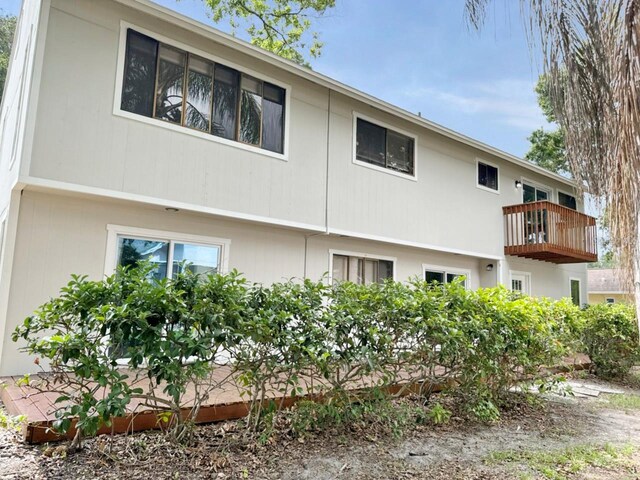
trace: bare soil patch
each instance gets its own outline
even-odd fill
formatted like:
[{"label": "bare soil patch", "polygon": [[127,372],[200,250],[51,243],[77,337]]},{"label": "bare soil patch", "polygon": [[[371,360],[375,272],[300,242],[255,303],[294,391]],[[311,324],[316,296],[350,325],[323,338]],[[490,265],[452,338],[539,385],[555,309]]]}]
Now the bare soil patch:
[{"label": "bare soil patch", "polygon": [[[102,437],[89,440],[81,452],[66,456],[64,445],[27,446],[21,443],[16,433],[8,429],[0,429],[0,478],[9,479],[153,478],[158,479],[235,478],[278,479],[486,479],[552,478],[532,469],[526,462],[489,462],[489,457],[496,452],[555,452],[581,445],[625,446],[633,452],[620,460],[603,466],[586,464],[576,473],[568,466],[558,466],[558,478],[613,479],[640,478],[640,410],[611,408],[606,402],[606,393],[597,397],[546,397],[538,408],[519,403],[505,413],[499,422],[489,425],[476,423],[454,416],[448,424],[439,426],[425,425],[416,427],[399,440],[368,428],[329,431],[297,439],[284,432],[277,433],[263,445],[243,440],[241,422],[230,422],[196,427],[194,445],[186,447],[169,444],[159,432],[144,432],[128,436]],[[625,395],[640,395],[638,387],[624,385]],[[598,381],[601,386],[611,385]]]}]

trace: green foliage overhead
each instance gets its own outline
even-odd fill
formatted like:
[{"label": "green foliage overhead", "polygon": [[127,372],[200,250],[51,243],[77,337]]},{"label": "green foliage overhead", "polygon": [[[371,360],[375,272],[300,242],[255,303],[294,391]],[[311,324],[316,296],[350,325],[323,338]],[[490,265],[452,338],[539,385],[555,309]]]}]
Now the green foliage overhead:
[{"label": "green foliage overhead", "polygon": [[203,0],[211,8],[213,21],[217,23],[227,19],[234,33],[238,28],[243,28],[253,44],[302,65],[308,66],[306,55],[316,58],[320,55],[322,44],[319,40],[318,32],[309,32],[312,25],[312,20],[325,14],[327,10],[335,7],[335,0]]},{"label": "green foliage overhead", "polygon": [[569,170],[565,151],[564,134],[561,129],[546,131],[541,127],[533,132],[528,139],[531,144],[529,151],[526,153],[525,158],[535,164],[552,172],[563,174],[567,174]]},{"label": "green foliage overhead", "polygon": [[[551,131],[546,131],[541,127],[532,133],[528,139],[531,144],[530,149],[524,157],[533,163],[553,172],[565,175],[569,173],[569,168],[565,148],[565,136],[561,127]],[[549,85],[546,75],[541,75],[538,80],[535,87],[535,91],[537,95],[538,103],[547,121],[551,123],[557,122],[552,105],[549,90]]]},{"label": "green foliage overhead", "polygon": [[16,16],[9,15],[0,16],[0,103],[2,100],[3,92],[10,58],[11,48],[17,20]]}]

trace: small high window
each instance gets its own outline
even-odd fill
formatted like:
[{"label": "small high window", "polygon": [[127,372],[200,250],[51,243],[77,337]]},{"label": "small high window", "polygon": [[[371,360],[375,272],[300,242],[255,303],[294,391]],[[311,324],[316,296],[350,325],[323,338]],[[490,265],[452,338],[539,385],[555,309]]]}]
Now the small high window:
[{"label": "small high window", "polygon": [[576,197],[559,191],[558,194],[558,203],[561,205],[574,210],[577,210],[577,206]]},{"label": "small high window", "polygon": [[497,167],[478,161],[477,164],[477,182],[479,186],[492,190],[497,191],[499,190],[498,169]]},{"label": "small high window", "polygon": [[129,29],[127,33],[127,42],[121,104],[121,109],[133,113],[158,119],[281,154],[284,153],[285,89],[185,51],[163,43]]},{"label": "small high window", "polygon": [[414,176],[415,169],[415,160],[414,156],[415,144],[414,138],[374,124],[358,117],[356,124],[356,160],[380,167]]},{"label": "small high window", "polygon": [[434,283],[441,284],[454,282],[453,281],[458,278],[464,278],[463,283],[466,289],[468,286],[468,274],[460,271],[451,271],[450,269],[444,268],[440,269],[439,267],[424,267],[424,278],[427,283]]},{"label": "small high window", "polygon": [[389,260],[334,254],[332,259],[333,265],[332,278],[334,282],[341,281],[349,281],[358,284],[368,284],[378,282],[382,282],[387,279],[393,279],[393,274],[394,262]]}]

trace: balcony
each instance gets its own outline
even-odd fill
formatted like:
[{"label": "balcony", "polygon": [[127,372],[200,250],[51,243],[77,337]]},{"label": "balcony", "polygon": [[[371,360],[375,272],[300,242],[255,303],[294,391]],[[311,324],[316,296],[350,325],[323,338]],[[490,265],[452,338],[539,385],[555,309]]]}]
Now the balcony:
[{"label": "balcony", "polygon": [[505,221],[505,255],[509,255],[544,261],[559,264],[592,262],[597,260],[597,250],[596,219],[585,214],[548,201],[535,202],[502,207]]}]

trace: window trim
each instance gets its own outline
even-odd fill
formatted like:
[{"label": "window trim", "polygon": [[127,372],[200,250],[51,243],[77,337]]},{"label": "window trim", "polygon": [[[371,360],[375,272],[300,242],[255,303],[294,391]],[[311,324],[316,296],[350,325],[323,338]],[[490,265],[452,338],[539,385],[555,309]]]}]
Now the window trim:
[{"label": "window trim", "polygon": [[[128,22],[120,20],[119,43],[116,70],[113,115],[160,127],[232,147],[284,161],[289,161],[289,149],[291,106],[291,96],[292,86],[240,65],[163,35]],[[122,89],[124,79],[127,33],[129,28],[148,36],[158,41],[213,62],[221,64],[262,81],[268,82],[285,90],[284,114],[283,149],[282,154],[234,140],[231,140],[208,133],[153,117],[149,117],[126,111],[121,109]]]},{"label": "window trim", "polygon": [[[476,157],[475,160],[475,183],[477,188],[481,190],[493,193],[499,195],[501,187],[500,172],[500,167],[496,164],[492,162],[486,160],[482,158]],[[486,165],[491,166],[497,169],[497,173],[498,189],[493,189],[480,184],[479,181],[479,163],[482,163]]]},{"label": "window trim", "polygon": [[583,305],[582,290],[582,279],[577,277],[569,277],[569,299],[573,300],[572,297],[572,289],[571,289],[573,281],[577,281],[579,286],[578,293],[579,297],[577,306],[580,307]]},{"label": "window trim", "polygon": [[[416,182],[418,181],[418,137],[417,135],[360,113],[354,110],[352,114],[352,163],[356,165],[368,168],[373,170]],[[357,160],[357,123],[358,119],[368,122],[380,127],[406,136],[412,139],[414,143],[413,162],[413,175],[411,175],[384,167],[377,166],[361,160]]]},{"label": "window trim", "polygon": [[520,292],[531,297],[532,285],[532,280],[531,282],[532,277],[531,272],[513,270],[509,270],[509,280],[508,287],[509,291],[515,291],[512,288],[513,274],[523,276],[526,278],[526,287],[525,291]]},{"label": "window trim", "polygon": [[469,290],[471,281],[471,270],[457,267],[449,267],[440,265],[428,264],[422,263],[422,280],[424,280],[424,276],[427,271],[438,272],[442,272],[446,283],[446,277],[448,274],[461,275],[465,275],[465,289]]},{"label": "window trim", "polygon": [[[106,226],[107,234],[107,238],[104,272],[106,276],[112,275],[116,271],[118,258],[117,249],[118,237],[123,236],[142,239],[159,240],[176,243],[186,243],[207,246],[217,246],[221,248],[219,273],[227,273],[229,261],[230,239],[188,234],[175,232],[109,224]],[[170,249],[168,253],[167,262],[167,272],[169,272],[169,265],[171,265],[173,257],[173,251]]]},{"label": "window trim", "polygon": [[328,284],[333,285],[333,259],[334,255],[339,255],[351,257],[356,257],[366,259],[389,261],[393,263],[393,273],[392,277],[393,281],[397,281],[396,276],[397,257],[358,252],[335,249],[328,249],[329,259]]}]

